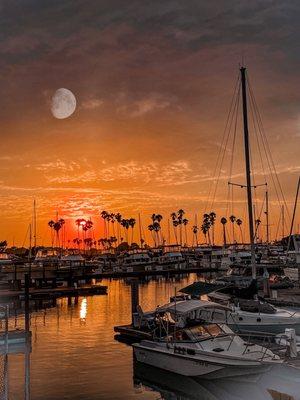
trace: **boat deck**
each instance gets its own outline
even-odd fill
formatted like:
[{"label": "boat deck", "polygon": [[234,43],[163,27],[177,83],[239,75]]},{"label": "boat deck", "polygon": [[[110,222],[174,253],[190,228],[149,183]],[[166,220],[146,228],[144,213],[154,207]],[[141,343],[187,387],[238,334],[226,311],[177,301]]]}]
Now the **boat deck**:
[{"label": "boat deck", "polygon": [[115,326],[114,329],[115,332],[123,336],[138,340],[151,339],[152,335],[150,331],[145,329],[143,330],[136,328],[135,328],[130,324],[126,325]]}]

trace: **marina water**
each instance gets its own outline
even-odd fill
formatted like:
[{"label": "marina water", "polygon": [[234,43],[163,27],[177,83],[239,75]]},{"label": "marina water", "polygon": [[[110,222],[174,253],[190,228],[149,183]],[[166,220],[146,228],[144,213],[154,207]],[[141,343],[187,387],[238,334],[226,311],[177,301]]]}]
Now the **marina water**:
[{"label": "marina water", "polygon": [[[30,358],[30,400],[48,400],[65,399],[80,400],[119,399],[245,399],[253,400],[270,399],[293,400],[300,399],[300,370],[287,367],[277,368],[261,376],[256,375],[247,377],[223,380],[194,380],[134,363],[132,347],[115,339],[114,326],[131,322],[131,287],[129,281],[119,280],[106,280],[100,283],[108,285],[108,294],[88,297],[80,297],[77,302],[65,298],[58,300],[56,306],[35,311],[31,315],[32,347]],[[139,287],[139,300],[143,310],[152,309],[167,302],[176,291],[202,277],[191,274],[184,277],[167,279],[163,278],[140,282]],[[24,399],[25,364],[23,355],[14,355],[9,357],[9,398],[15,400]],[[17,327],[23,323],[21,315],[10,319],[10,325]]]}]

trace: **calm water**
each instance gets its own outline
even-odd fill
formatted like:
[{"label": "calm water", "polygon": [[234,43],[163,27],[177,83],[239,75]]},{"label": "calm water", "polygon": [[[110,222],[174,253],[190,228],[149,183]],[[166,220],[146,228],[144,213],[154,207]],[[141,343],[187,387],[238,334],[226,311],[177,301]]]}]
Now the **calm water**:
[{"label": "calm water", "polygon": [[[131,320],[130,286],[121,280],[103,281],[109,287],[107,296],[82,297],[77,304],[68,305],[67,299],[60,300],[55,308],[33,312],[31,319],[32,341],[32,352],[30,358],[30,391],[32,400],[50,400],[67,399],[78,400],[123,399],[230,399],[234,400],[243,399],[255,400],[266,399],[287,400],[300,399],[300,370],[288,368],[277,368],[262,376],[227,380],[194,380],[156,370],[145,366],[137,365],[133,362],[132,348],[114,339],[113,326],[127,323]],[[144,310],[165,303],[174,293],[175,287],[180,288],[196,279],[194,274],[180,281],[151,281],[140,285],[140,302]],[[15,400],[24,399],[24,356],[9,356],[9,398]],[[11,324],[22,326],[22,320],[11,320]]]}]

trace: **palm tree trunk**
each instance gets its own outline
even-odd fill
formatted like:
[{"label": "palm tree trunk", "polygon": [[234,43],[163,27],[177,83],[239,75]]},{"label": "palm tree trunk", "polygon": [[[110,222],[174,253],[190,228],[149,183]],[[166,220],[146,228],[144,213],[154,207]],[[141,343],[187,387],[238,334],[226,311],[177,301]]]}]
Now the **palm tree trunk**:
[{"label": "palm tree trunk", "polygon": [[226,245],[226,231],[225,224],[223,224],[223,236],[224,248]]},{"label": "palm tree trunk", "polygon": [[208,231],[207,233],[208,237],[208,244],[211,245],[211,242],[209,230]]},{"label": "palm tree trunk", "polygon": [[176,245],[178,245],[177,231],[175,226],[174,228],[173,226],[175,241],[176,241]]},{"label": "palm tree trunk", "polygon": [[241,239],[242,244],[244,240],[243,239],[243,235],[241,226],[239,226]]}]

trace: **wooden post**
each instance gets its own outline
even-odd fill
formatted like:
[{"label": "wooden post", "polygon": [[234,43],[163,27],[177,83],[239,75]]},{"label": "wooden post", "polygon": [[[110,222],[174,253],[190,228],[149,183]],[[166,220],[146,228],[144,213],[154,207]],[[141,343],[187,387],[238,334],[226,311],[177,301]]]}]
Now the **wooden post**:
[{"label": "wooden post", "polygon": [[30,328],[30,324],[29,305],[29,276],[27,272],[25,275],[25,327],[26,335],[29,334]]},{"label": "wooden post", "polygon": [[133,319],[133,314],[137,312],[137,307],[139,304],[139,288],[138,279],[132,279],[131,282],[131,305],[132,319],[132,323],[134,322]]}]

